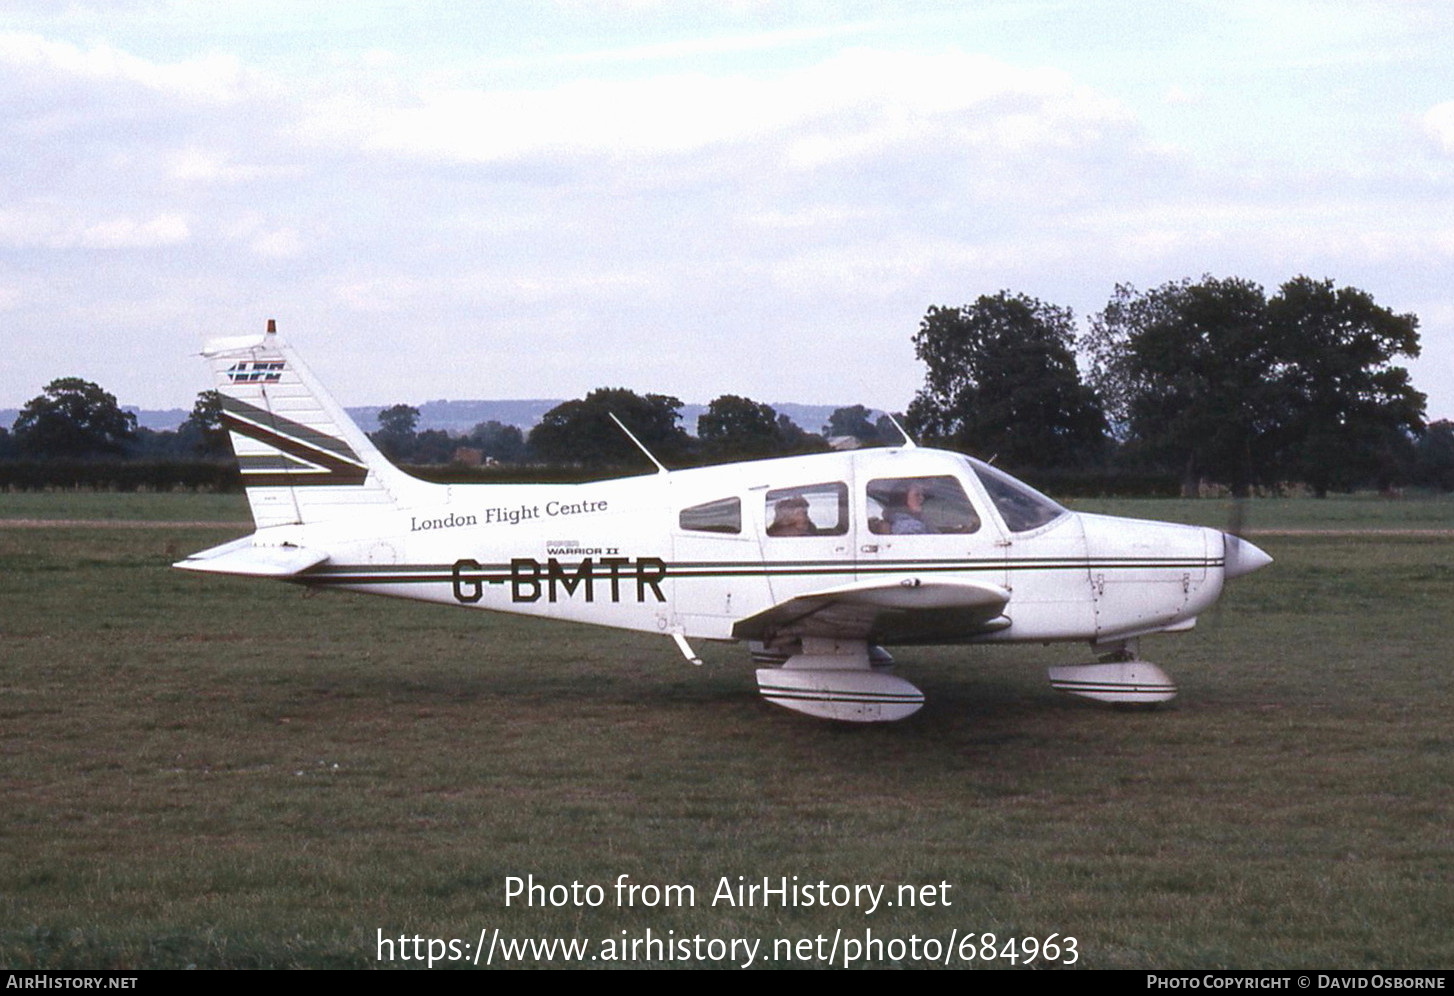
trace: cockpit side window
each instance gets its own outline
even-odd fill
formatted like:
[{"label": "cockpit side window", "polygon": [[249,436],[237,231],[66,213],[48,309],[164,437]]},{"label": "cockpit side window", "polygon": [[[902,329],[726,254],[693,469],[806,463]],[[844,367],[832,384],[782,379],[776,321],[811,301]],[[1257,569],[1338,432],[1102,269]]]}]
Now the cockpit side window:
[{"label": "cockpit side window", "polygon": [[848,528],[848,515],[847,486],[839,481],[770,490],[766,496],[766,533],[772,537],[786,537],[844,535]]},{"label": "cockpit side window", "polygon": [[870,532],[878,534],[969,534],[979,530],[981,521],[958,479],[946,475],[941,476],[877,479],[870,481],[866,487],[868,526]]},{"label": "cockpit side window", "polygon": [[1047,524],[1068,513],[1066,509],[1027,485],[996,469],[976,461],[968,461],[982,483],[1011,533],[1026,532]]},{"label": "cockpit side window", "polygon": [[742,514],[741,499],[732,497],[712,501],[683,509],[679,515],[679,525],[682,530],[731,534],[740,534],[742,527]]}]

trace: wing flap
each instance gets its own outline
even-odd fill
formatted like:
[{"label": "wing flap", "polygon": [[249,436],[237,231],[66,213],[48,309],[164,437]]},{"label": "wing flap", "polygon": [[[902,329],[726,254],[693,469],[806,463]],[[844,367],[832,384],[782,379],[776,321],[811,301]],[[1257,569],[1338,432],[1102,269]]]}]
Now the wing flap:
[{"label": "wing flap", "polygon": [[330,559],[326,552],[288,544],[276,545],[255,545],[255,537],[245,537],[192,555],[171,566],[185,570],[233,575],[280,578],[293,576]]},{"label": "wing flap", "polygon": [[733,636],[738,639],[757,640],[769,643],[787,638],[809,637],[860,640],[876,643],[909,643],[962,640],[1005,628],[1011,623],[1003,614],[1011,593],[994,584],[944,581],[923,582],[912,580],[892,583],[878,581],[860,582],[796,596],[734,623]]}]

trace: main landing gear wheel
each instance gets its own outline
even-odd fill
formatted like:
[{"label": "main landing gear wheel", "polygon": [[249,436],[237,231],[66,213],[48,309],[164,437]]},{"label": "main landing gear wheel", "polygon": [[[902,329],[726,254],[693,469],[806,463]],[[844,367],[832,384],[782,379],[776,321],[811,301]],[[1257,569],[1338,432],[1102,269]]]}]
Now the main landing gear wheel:
[{"label": "main landing gear wheel", "polygon": [[878,665],[865,642],[804,638],[801,650],[791,656],[779,667],[759,668],[756,673],[760,692],[770,702],[814,717],[851,722],[887,722],[902,719],[918,711],[924,703],[923,692],[907,681],[889,673],[887,668]]},{"label": "main landing gear wheel", "polygon": [[1157,665],[1139,659],[1137,640],[1128,640],[1120,643],[1095,663],[1055,666],[1047,669],[1052,688],[1095,701],[1122,706],[1154,706],[1171,700],[1177,695],[1177,687],[1170,677]]}]

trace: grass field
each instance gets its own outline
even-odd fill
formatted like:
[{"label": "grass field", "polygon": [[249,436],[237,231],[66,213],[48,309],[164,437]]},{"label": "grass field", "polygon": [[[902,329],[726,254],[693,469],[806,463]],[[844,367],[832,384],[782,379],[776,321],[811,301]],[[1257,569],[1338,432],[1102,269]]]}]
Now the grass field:
[{"label": "grass field", "polygon": [[243,494],[190,493],[184,492],[152,493],[113,493],[92,491],[0,492],[0,520],[20,519],[102,521],[184,521],[241,523],[246,530],[251,523],[247,500]]},{"label": "grass field", "polygon": [[[377,933],[474,940],[483,927],[515,936],[621,938],[622,932],[757,938],[861,937],[1075,936],[1081,967],[1449,967],[1454,964],[1454,737],[1449,606],[1454,600],[1454,536],[1268,536],[1276,565],[1232,585],[1219,616],[1190,634],[1147,641],[1142,649],[1180,681],[1182,697],[1160,712],[1116,712],[1058,696],[1040,665],[1086,659],[1084,647],[903,650],[900,671],[926,691],[929,705],[906,723],[851,729],[779,711],[758,699],[744,652],[707,646],[708,668],[691,669],[667,640],[598,630],[169,571],[170,560],[233,536],[226,528],[168,524],[245,519],[243,500],[230,496],[0,495],[0,519],[149,519],[144,528],[0,528],[0,741],[5,796],[0,829],[0,967],[376,966]],[[718,880],[740,876],[893,885],[949,882],[952,905],[917,909],[735,908],[709,905]],[[1454,504],[1347,500],[1252,503],[1253,528],[1454,529]],[[576,908],[505,907],[505,877],[532,875],[544,882],[692,884],[693,908]],[[1225,505],[1165,502],[1077,508],[1222,521]]]}]

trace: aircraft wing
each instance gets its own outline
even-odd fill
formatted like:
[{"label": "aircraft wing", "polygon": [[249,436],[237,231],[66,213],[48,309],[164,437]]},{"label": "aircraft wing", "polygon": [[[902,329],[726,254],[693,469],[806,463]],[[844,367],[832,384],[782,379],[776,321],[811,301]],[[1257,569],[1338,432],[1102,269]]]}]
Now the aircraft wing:
[{"label": "aircraft wing", "polygon": [[249,536],[192,555],[172,565],[177,568],[202,572],[236,575],[280,578],[289,577],[322,563],[329,558],[328,553],[289,544],[277,545],[255,545],[253,536]]},{"label": "aircraft wing", "polygon": [[997,584],[916,580],[899,582],[866,581],[796,596],[733,624],[734,638],[772,642],[786,638],[809,637],[901,644],[945,642],[967,639],[1006,628],[1011,622],[1003,613],[1011,594]]}]

